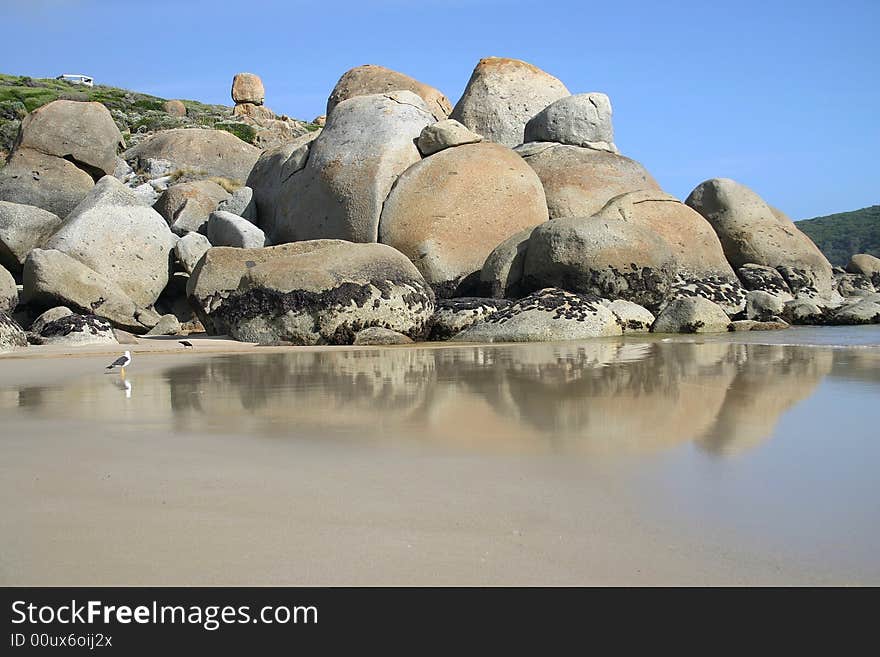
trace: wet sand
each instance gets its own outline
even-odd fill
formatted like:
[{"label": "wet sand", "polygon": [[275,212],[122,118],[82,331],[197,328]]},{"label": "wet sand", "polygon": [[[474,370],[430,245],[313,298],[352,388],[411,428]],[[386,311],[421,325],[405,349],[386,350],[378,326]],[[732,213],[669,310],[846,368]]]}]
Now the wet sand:
[{"label": "wet sand", "polygon": [[185,352],[174,341],[156,340],[129,347],[135,354],[125,380],[102,371],[117,349],[36,350],[0,356],[0,494],[0,585],[363,584],[879,584],[880,576],[880,492],[875,484],[880,445],[880,329],[865,327],[722,336],[598,340],[590,343],[482,346],[476,345],[379,348],[268,348],[208,340]]}]

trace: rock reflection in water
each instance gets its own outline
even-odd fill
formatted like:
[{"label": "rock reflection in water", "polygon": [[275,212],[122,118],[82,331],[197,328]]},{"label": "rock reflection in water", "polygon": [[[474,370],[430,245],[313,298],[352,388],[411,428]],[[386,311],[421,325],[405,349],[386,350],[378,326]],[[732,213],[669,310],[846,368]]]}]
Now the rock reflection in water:
[{"label": "rock reflection in water", "polygon": [[18,390],[18,406],[38,413],[91,421],[144,422],[182,432],[218,431],[257,435],[290,435],[314,440],[341,433],[365,441],[433,444],[448,447],[524,452],[557,451],[594,454],[658,451],[691,441],[711,454],[726,455],[747,449],[770,437],[782,413],[811,394],[820,380],[832,370],[835,351],[782,345],[599,341],[590,343],[369,350],[298,351],[212,357],[152,373],[129,373],[126,383],[96,376],[53,387],[23,387]]}]

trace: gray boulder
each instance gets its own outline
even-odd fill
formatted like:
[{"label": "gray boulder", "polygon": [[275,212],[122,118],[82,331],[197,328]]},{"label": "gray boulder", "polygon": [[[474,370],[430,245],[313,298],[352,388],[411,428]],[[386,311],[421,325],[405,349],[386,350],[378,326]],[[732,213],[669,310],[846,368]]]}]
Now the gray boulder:
[{"label": "gray boulder", "polygon": [[513,151],[501,145],[487,142],[465,145],[439,152],[411,166],[398,179],[382,208],[378,237],[380,242],[394,247],[411,259],[428,282],[440,296],[457,296],[456,289],[468,277],[478,277],[487,257],[498,244],[513,234],[545,222],[548,217],[542,186],[537,176]]},{"label": "gray boulder", "polygon": [[422,155],[426,157],[445,149],[466,144],[480,143],[484,137],[473,132],[459,122],[453,119],[446,119],[425,127],[422,131],[417,141],[417,146]]},{"label": "gray boulder", "polygon": [[287,184],[291,177],[305,167],[313,142],[323,131],[308,132],[289,143],[284,144],[265,150],[252,170],[247,182],[247,187],[253,189],[253,198],[259,225],[272,243],[282,243],[287,240],[283,239],[289,206],[295,202],[298,188],[294,183]]},{"label": "gray boulder", "polygon": [[258,249],[211,248],[199,263],[188,284],[187,293],[207,331],[214,333],[227,333],[238,340],[262,343],[288,342],[298,344],[351,344],[357,331],[373,326],[387,328],[416,339],[426,335],[434,308],[433,294],[413,264],[404,256],[390,247],[380,244],[360,244],[334,240],[315,240]]},{"label": "gray boulder", "polygon": [[[382,206],[399,175],[421,159],[415,142],[424,127],[435,121],[421,98],[407,90],[353,97],[340,103],[333,111],[320,135],[310,146],[306,166],[285,179],[276,198],[274,217],[267,223],[259,206],[261,221],[272,243],[329,238],[365,242],[377,242]],[[256,180],[248,183],[257,192]]]},{"label": "gray boulder", "polygon": [[487,140],[513,147],[523,142],[524,127],[533,117],[553,102],[570,95],[568,90],[561,81],[536,67],[520,60],[491,57],[480,60],[475,68],[461,98],[454,108],[450,118],[457,120]]},{"label": "gray boulder", "polygon": [[821,306],[813,301],[796,298],[785,303],[782,317],[791,324],[808,325],[825,324],[829,313],[828,308]]},{"label": "gray boulder", "polygon": [[209,215],[218,209],[218,205],[230,199],[230,195],[219,185],[213,181],[203,180],[177,184],[170,187],[163,193],[152,207],[165,219],[173,233],[182,236],[190,232],[205,232]]},{"label": "gray boulder", "polygon": [[97,183],[92,191],[69,215],[62,226],[45,244],[45,248],[62,252],[74,258],[96,272],[116,282],[129,298],[142,308],[154,303],[168,282],[170,252],[176,241],[163,218],[154,210],[146,205],[128,188],[111,176],[106,176]]},{"label": "gray boulder", "polygon": [[210,214],[207,224],[207,234],[209,242],[214,246],[223,246],[243,248],[260,248],[266,245],[266,239],[262,230],[247,220],[230,212],[216,211]]},{"label": "gray boulder", "polygon": [[142,334],[158,322],[158,316],[152,311],[138,307],[115,282],[60,251],[53,250],[33,249],[27,258],[23,270],[23,287],[22,302],[41,308],[51,308],[61,304],[86,314],[95,314],[109,320],[117,327]]},{"label": "gray boulder", "polygon": [[[727,258],[735,268],[751,263],[777,268],[795,295],[814,293],[816,297],[830,298],[834,289],[831,265],[814,243],[786,216],[770,207],[752,190],[730,179],[711,179],[700,184],[691,193],[685,202],[707,219],[718,235]],[[795,278],[808,281],[797,290],[791,285]]]},{"label": "gray boulder", "polygon": [[0,352],[10,351],[20,347],[27,347],[28,343],[26,333],[17,322],[4,311],[0,310]]},{"label": "gray boulder", "polygon": [[726,332],[730,323],[729,317],[719,305],[701,297],[686,297],[672,300],[661,310],[652,328],[654,333],[703,333]]},{"label": "gray boulder", "polygon": [[571,293],[555,288],[549,288],[536,292],[489,316],[454,336],[452,341],[471,342],[541,342],[584,339],[607,336],[618,336],[622,334],[622,327],[613,312],[602,304],[598,297]]},{"label": "gray boulder", "polygon": [[387,345],[413,344],[413,340],[406,335],[383,327],[370,327],[356,332],[354,339],[353,344],[357,346],[363,346],[374,345],[378,346]]},{"label": "gray boulder", "polygon": [[621,299],[611,301],[603,299],[601,303],[610,309],[618,319],[623,329],[624,333],[649,333],[656,317],[647,309],[635,303]]},{"label": "gray boulder", "polygon": [[61,219],[52,213],[34,206],[0,201],[0,264],[14,273],[20,273],[25,259],[31,250],[42,246],[61,224]]},{"label": "gray boulder", "polygon": [[778,318],[774,318],[766,321],[746,320],[738,320],[731,322],[728,326],[728,331],[733,332],[762,331],[773,330],[781,330],[789,327],[788,323]]},{"label": "gray boulder", "polygon": [[39,331],[31,331],[32,340],[39,345],[60,344],[68,346],[73,346],[93,344],[118,344],[113,328],[109,322],[94,315],[83,315],[71,313],[49,322],[41,326]]},{"label": "gray boulder", "polygon": [[783,315],[786,303],[792,299],[791,295],[786,295],[783,293],[772,293],[761,290],[752,290],[747,293],[746,315],[749,320],[766,321],[773,317],[778,317]]},{"label": "gray boulder", "polygon": [[123,138],[108,109],[100,102],[82,102],[67,100],[55,100],[32,111],[22,121],[16,148],[30,149],[41,153],[70,161],[95,179],[115,173],[117,150],[124,146]]},{"label": "gray boulder", "polygon": [[191,274],[199,261],[212,245],[208,238],[198,233],[190,232],[177,241],[175,248],[175,254],[179,262],[187,274]]},{"label": "gray boulder", "polygon": [[489,255],[484,263],[480,273],[480,283],[484,293],[494,298],[517,298],[525,294],[522,289],[522,283],[524,266],[529,240],[534,228],[530,227],[516,233],[499,244]]},{"label": "gray boulder", "polygon": [[0,266],[0,310],[4,311],[11,315],[15,310],[18,304],[18,292],[16,282],[12,275],[4,267]]},{"label": "gray boulder", "polygon": [[74,314],[71,310],[64,306],[57,306],[47,310],[38,316],[30,325],[29,330],[31,333],[40,334],[45,326],[50,323],[62,318]]},{"label": "gray boulder", "polygon": [[0,200],[38,207],[63,218],[87,195],[94,185],[93,177],[67,160],[26,148],[19,148],[14,151],[9,158],[5,167],[0,170]]},{"label": "gray boulder", "polygon": [[126,151],[123,155],[124,159],[130,163],[151,159],[161,159],[173,163],[175,168],[186,169],[205,177],[222,177],[243,183],[248,177],[261,152],[257,147],[250,145],[228,132],[221,130],[188,128],[168,130],[156,133]]},{"label": "gray boulder", "polygon": [[257,217],[256,202],[255,204],[253,190],[249,187],[243,186],[233,192],[231,196],[220,202],[216,209],[234,214],[244,218],[256,224]]},{"label": "gray boulder", "polygon": [[167,314],[162,316],[161,316],[157,324],[146,333],[147,336],[154,336],[177,335],[181,332],[181,325],[179,319],[173,314]]},{"label": "gray boulder", "polygon": [[835,277],[837,284],[837,291],[844,297],[867,296],[876,292],[875,287],[867,276],[860,274],[844,274]]},{"label": "gray boulder", "polygon": [[846,267],[846,271],[853,274],[860,274],[870,279],[875,288],[880,289],[880,259],[870,254],[857,254],[852,256],[850,261]]},{"label": "gray boulder", "polygon": [[439,299],[436,304],[436,310],[432,320],[432,326],[429,339],[433,341],[447,340],[479,321],[493,314],[510,306],[512,302],[504,299],[495,299],[472,297],[461,297],[449,299]]},{"label": "gray boulder", "polygon": [[524,142],[552,142],[606,151],[615,152],[611,102],[607,95],[596,92],[569,96],[557,100],[535,115],[525,126]]},{"label": "gray boulder", "polygon": [[611,152],[547,142],[531,142],[515,149],[534,170],[540,179],[544,188],[550,218],[591,216],[600,210],[613,198],[626,193],[642,190],[660,190],[659,185],[643,166],[636,161]]},{"label": "gray boulder", "polygon": [[863,324],[875,324],[880,323],[880,303],[867,299],[863,299],[853,303],[845,304],[834,311],[831,315],[831,323],[838,324],[854,325]]}]

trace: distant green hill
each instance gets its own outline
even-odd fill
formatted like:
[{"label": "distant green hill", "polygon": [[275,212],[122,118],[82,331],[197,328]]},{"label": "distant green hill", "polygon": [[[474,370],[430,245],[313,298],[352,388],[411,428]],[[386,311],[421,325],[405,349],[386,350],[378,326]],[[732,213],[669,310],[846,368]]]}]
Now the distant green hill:
[{"label": "distant green hill", "polygon": [[845,266],[853,254],[866,253],[880,257],[880,204],[862,209],[804,220],[797,222],[797,227],[810,237],[822,251],[833,265]]}]

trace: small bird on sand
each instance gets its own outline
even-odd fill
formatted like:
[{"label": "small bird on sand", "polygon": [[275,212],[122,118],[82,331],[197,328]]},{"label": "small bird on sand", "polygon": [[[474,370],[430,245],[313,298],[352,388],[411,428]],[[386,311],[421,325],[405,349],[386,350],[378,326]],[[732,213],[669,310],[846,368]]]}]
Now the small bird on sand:
[{"label": "small bird on sand", "polygon": [[130,351],[126,350],[123,355],[116,359],[116,360],[106,367],[107,370],[111,370],[119,366],[122,377],[124,377],[125,371],[125,367],[129,365],[132,359]]},{"label": "small bird on sand", "polygon": [[193,344],[189,341],[185,340],[180,340],[182,341],[177,341],[186,348],[190,349],[193,348]]}]

